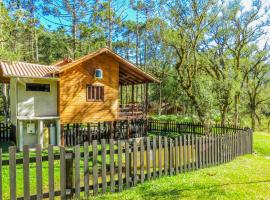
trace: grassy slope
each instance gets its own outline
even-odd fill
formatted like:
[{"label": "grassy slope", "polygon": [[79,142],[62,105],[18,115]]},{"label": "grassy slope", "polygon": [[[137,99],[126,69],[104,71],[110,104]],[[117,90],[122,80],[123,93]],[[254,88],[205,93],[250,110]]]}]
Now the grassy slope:
[{"label": "grassy slope", "polygon": [[166,177],[153,181],[147,182],[138,186],[120,193],[109,194],[91,199],[173,199],[238,199],[236,200],[245,199],[270,199],[270,159],[265,158],[270,155],[270,134],[258,132],[254,136],[254,144],[256,155],[248,155],[240,157],[229,163],[219,166],[179,175],[171,177]]}]

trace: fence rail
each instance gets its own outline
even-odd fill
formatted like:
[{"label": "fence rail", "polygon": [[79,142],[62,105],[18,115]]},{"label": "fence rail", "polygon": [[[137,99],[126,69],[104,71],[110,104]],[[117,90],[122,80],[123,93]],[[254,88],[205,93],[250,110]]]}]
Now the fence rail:
[{"label": "fence rail", "polygon": [[6,142],[11,141],[15,143],[16,143],[16,129],[15,125],[11,124],[0,123],[0,142]]},{"label": "fence rail", "polygon": [[[9,190],[8,194],[4,193],[2,188],[4,184],[0,184],[0,200],[5,199],[40,199],[45,198],[54,199],[57,195],[64,199],[83,196],[96,195],[107,192],[121,191],[126,188],[142,183],[147,180],[154,179],[164,175],[171,175],[213,166],[228,162],[241,155],[252,153],[253,134],[251,130],[245,130],[234,133],[202,135],[186,134],[173,138],[169,138],[160,136],[137,138],[126,140],[93,140],[92,143],[85,142],[82,146],[77,145],[73,148],[57,147],[58,152],[56,157],[55,150],[50,144],[46,161],[42,158],[40,145],[36,146],[35,160],[29,157],[29,150],[28,146],[24,146],[23,151],[23,163],[16,161],[16,147],[9,147],[9,162],[7,166],[0,164],[0,181],[7,182],[8,177],[3,177],[3,170],[9,170]],[[18,182],[18,178],[23,180],[23,188],[22,192],[18,192]],[[0,159],[2,158],[1,151],[0,152]]]}]

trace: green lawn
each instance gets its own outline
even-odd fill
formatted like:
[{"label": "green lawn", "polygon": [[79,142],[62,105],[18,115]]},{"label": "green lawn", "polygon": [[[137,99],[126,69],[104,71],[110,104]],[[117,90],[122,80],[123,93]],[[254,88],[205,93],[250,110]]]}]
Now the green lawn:
[{"label": "green lawn", "polygon": [[170,177],[165,177],[152,181],[150,181],[120,193],[101,195],[97,197],[92,197],[89,199],[169,199],[238,199],[236,200],[245,199],[270,199],[270,158],[270,134],[259,132],[254,133],[254,149],[256,153],[253,155],[248,155],[240,157],[229,163],[219,166]]}]

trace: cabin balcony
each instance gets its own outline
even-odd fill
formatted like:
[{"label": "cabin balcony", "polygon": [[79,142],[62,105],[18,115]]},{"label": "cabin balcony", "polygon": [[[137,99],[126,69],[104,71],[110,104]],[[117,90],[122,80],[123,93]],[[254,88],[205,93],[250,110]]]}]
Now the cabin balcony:
[{"label": "cabin balcony", "polygon": [[129,104],[121,104],[119,110],[119,119],[122,120],[126,120],[141,119],[145,119],[146,117],[145,105],[144,107],[143,104],[135,103],[131,103]]}]

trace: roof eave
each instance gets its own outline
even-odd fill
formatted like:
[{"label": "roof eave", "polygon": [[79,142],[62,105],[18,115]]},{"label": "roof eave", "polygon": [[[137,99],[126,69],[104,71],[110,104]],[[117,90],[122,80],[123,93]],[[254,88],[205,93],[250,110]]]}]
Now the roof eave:
[{"label": "roof eave", "polygon": [[34,77],[30,76],[32,77],[28,76],[22,76],[8,75],[3,74],[3,77],[8,78],[24,78],[37,79],[48,80],[52,80],[59,81],[60,79],[61,78],[51,77]]}]

